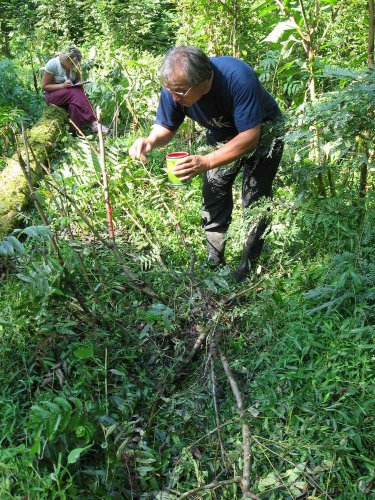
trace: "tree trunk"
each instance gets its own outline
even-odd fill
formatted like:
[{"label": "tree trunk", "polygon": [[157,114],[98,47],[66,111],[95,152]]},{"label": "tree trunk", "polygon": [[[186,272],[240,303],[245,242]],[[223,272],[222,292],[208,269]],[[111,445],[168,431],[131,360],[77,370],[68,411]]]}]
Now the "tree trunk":
[{"label": "tree trunk", "polygon": [[[29,200],[29,194],[25,178],[22,171],[17,154],[7,160],[5,168],[0,174],[0,239],[7,235],[15,226],[19,212],[26,206]],[[64,111],[54,106],[46,109],[39,120],[28,133],[28,142],[30,149],[31,166],[36,172],[36,178],[40,177],[43,173],[32,158],[36,157],[38,164],[45,164],[55,147],[54,146],[61,134],[67,116]]]},{"label": "tree trunk", "polygon": [[[368,43],[368,65],[369,69],[374,69],[374,0],[369,0],[368,6],[369,14],[369,20]],[[367,186],[368,168],[367,163],[363,162],[361,166],[360,172],[359,193],[358,193],[360,198],[364,198],[366,195]],[[364,134],[362,146],[362,150],[366,158],[370,157],[369,156],[369,152],[367,147],[366,140],[370,135],[370,131],[365,131]]]},{"label": "tree trunk", "polygon": [[[307,54],[308,60],[308,66],[310,75],[308,84],[310,101],[313,103],[316,101],[316,84],[315,79],[314,66],[315,54],[311,44],[310,35],[308,40],[305,42],[305,46]],[[320,166],[319,139],[319,131],[314,126],[314,134],[311,153],[311,156],[314,163]],[[326,192],[323,175],[320,171],[317,176],[317,186],[318,194],[324,197],[326,196]]]},{"label": "tree trunk", "polygon": [[373,69],[374,65],[374,0],[369,0],[368,6],[369,8],[369,22],[368,43],[368,67]]},{"label": "tree trunk", "polygon": [[3,41],[1,45],[1,53],[5,58],[10,59],[11,59],[10,43],[9,34],[9,28],[4,27],[0,20],[0,34],[2,35]]},{"label": "tree trunk", "polygon": [[[363,198],[366,197],[367,190],[367,186],[368,170],[367,162],[363,161],[360,168],[359,192],[358,193],[359,198]],[[370,131],[366,131],[361,134],[359,143],[358,144],[358,149],[363,155],[367,160],[369,157],[368,143],[370,136]]]}]

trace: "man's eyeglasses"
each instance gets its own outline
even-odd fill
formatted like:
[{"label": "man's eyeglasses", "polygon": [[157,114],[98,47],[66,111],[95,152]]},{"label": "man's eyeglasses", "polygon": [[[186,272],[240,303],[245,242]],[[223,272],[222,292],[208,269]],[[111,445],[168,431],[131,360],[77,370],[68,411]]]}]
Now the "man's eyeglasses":
[{"label": "man's eyeglasses", "polygon": [[190,92],[193,87],[192,85],[187,91],[183,92],[177,91],[173,91],[167,87],[165,85],[164,87],[165,89],[173,95],[179,96],[180,97],[184,97]]}]

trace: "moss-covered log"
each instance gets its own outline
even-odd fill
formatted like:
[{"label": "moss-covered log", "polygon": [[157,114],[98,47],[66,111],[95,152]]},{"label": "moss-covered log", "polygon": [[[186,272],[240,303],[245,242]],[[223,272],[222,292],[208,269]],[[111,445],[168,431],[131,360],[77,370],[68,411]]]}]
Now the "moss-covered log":
[{"label": "moss-covered log", "polygon": [[[30,196],[25,179],[20,166],[17,153],[13,157],[8,159],[5,167],[0,174],[0,240],[9,233],[15,226],[18,213],[27,205]],[[30,165],[37,177],[41,176],[43,172],[40,166],[46,164],[54,149],[55,144],[61,136],[67,117],[66,112],[59,108],[52,106],[45,109],[41,117],[38,121],[27,133],[28,142],[30,149]],[[18,143],[22,145],[22,138],[18,137]]]}]

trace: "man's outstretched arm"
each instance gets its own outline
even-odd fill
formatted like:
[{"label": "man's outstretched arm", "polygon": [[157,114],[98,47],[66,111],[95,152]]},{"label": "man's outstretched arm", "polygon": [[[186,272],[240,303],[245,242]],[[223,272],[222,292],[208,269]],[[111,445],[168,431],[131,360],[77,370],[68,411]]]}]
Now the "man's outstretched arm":
[{"label": "man's outstretched arm", "polygon": [[145,161],[147,160],[147,154],[151,151],[156,148],[161,147],[167,144],[172,140],[175,135],[176,131],[172,131],[160,125],[156,124],[152,129],[148,137],[141,137],[137,139],[129,149],[129,154],[131,157]]}]

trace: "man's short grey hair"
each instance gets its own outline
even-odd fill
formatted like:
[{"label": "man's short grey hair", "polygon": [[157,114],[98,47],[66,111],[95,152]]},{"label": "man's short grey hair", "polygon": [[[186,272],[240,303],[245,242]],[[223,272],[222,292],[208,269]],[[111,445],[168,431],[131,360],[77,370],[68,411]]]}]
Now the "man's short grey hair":
[{"label": "man's short grey hair", "polygon": [[186,81],[189,86],[195,86],[209,79],[212,73],[212,65],[208,57],[199,49],[193,46],[181,46],[170,49],[167,53],[160,68],[160,77],[163,84],[177,83],[175,77],[176,73],[181,74],[181,69],[184,74]]}]

